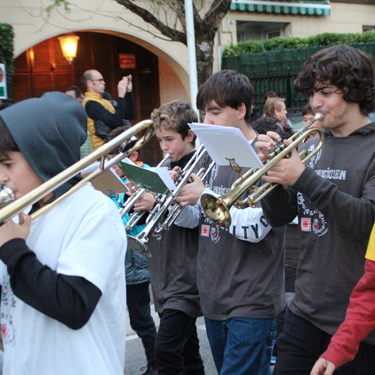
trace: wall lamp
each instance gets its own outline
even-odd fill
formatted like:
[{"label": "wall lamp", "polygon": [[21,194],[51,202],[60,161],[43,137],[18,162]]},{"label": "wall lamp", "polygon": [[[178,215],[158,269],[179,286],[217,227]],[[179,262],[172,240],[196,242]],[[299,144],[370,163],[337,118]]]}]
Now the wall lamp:
[{"label": "wall lamp", "polygon": [[72,33],[72,34],[63,35],[58,37],[62,50],[64,56],[70,64],[76,56],[78,41],[80,37]]}]

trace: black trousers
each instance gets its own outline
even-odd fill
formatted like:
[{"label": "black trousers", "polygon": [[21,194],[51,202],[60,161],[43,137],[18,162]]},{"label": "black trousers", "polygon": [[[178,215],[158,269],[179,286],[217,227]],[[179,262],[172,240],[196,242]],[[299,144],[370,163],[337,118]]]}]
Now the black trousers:
[{"label": "black trousers", "polygon": [[149,283],[141,283],[143,284],[131,285],[127,285],[127,303],[131,327],[137,334],[141,338],[145,352],[148,364],[148,366],[155,368],[154,348],[156,337],[156,328],[151,314],[150,305]]},{"label": "black trousers", "polygon": [[[328,347],[332,335],[321,330],[308,321],[294,314],[288,309],[286,312],[284,329],[277,341],[277,357],[276,364],[273,375],[309,375],[315,362]],[[336,375],[371,375],[375,374],[375,345],[361,343],[357,355],[354,360],[339,368],[333,373]]]},{"label": "black trousers", "polygon": [[199,351],[199,341],[195,324],[196,320],[185,313],[177,310],[167,309],[159,316],[161,318],[155,345],[155,355],[156,367],[160,375],[204,375],[204,366]]}]

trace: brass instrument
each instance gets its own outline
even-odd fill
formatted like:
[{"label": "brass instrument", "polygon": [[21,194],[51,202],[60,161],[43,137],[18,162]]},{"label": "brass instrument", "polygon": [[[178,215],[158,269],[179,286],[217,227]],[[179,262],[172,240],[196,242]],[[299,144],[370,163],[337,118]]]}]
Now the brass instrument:
[{"label": "brass instrument", "polygon": [[[127,214],[131,211],[135,204],[146,191],[147,193],[147,189],[138,187],[132,196],[122,206],[119,211],[121,218],[124,218],[126,214]],[[128,221],[125,227],[125,229],[129,231],[133,229],[133,228],[144,215],[147,211],[141,211],[139,212],[133,212],[130,216]],[[170,158],[170,154],[166,153],[162,161],[156,166],[159,167],[163,166]]]},{"label": "brass instrument", "polygon": [[[151,254],[148,248],[149,237],[151,233],[159,233],[164,229],[170,228],[169,227],[178,216],[173,208],[162,225],[159,222],[164,214],[172,204],[184,185],[188,182],[195,168],[202,158],[206,153],[203,144],[195,153],[193,157],[189,161],[182,171],[182,172],[178,179],[176,188],[170,195],[164,195],[158,199],[156,204],[152,210],[151,210],[147,219],[145,228],[135,236],[128,236],[128,246],[135,251],[138,252],[147,257],[151,257]],[[175,218],[171,221],[171,214]],[[160,228],[157,228],[158,224]]]},{"label": "brass instrument", "polygon": [[13,193],[11,189],[5,186],[0,192],[0,204],[3,204],[14,200],[15,198]]},{"label": "brass instrument", "polygon": [[[323,145],[324,137],[321,128],[314,128],[308,129],[314,122],[322,120],[324,115],[317,113],[313,119],[291,137],[287,139],[293,143],[286,147],[283,141],[279,141],[273,152],[269,154],[263,162],[264,166],[261,168],[253,168],[248,171],[240,178],[233,183],[229,192],[219,197],[209,194],[203,194],[201,198],[201,205],[207,216],[216,224],[222,227],[229,227],[231,223],[231,217],[229,212],[232,205],[236,207],[240,207],[247,204],[252,208],[267,194],[279,184],[273,183],[265,183],[259,187],[255,185],[269,169],[282,159],[289,157],[292,150],[300,145],[312,132],[319,132],[320,141],[314,151],[308,154],[306,150],[299,155],[303,163],[307,161],[319,151]],[[239,197],[250,188],[251,193],[245,201],[240,201]]]},{"label": "brass instrument", "polygon": [[[171,210],[170,211],[167,217],[164,222],[160,225],[158,229],[155,229],[155,233],[159,233],[163,230],[168,230],[178,217],[184,207],[180,206],[179,204],[175,204]],[[213,160],[209,165],[206,171],[203,167],[197,172],[197,176],[204,180],[215,164]]]},{"label": "brass instrument", "polygon": [[[101,159],[100,167],[92,173],[71,188],[68,192],[56,199],[51,203],[44,206],[30,216],[33,219],[55,206],[59,202],[79,189],[88,182],[92,180],[129,155],[140,148],[152,138],[154,132],[154,128],[151,120],[145,120],[132,127],[109,142],[104,144],[96,150],[87,156],[60,173],[44,183],[37,188],[0,210],[0,225],[2,225],[7,221],[21,212],[27,207],[37,202],[63,184],[68,181],[79,173],[85,168],[99,159]],[[108,161],[106,161],[105,155],[109,153],[113,149],[128,141],[131,137],[147,128],[146,133],[136,143],[131,149],[126,152],[115,157]]]}]

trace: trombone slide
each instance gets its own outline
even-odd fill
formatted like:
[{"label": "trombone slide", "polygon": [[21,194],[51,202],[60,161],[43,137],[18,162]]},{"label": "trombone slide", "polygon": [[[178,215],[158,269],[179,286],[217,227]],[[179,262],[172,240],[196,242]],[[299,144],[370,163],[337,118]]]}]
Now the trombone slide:
[{"label": "trombone slide", "polygon": [[[170,215],[177,217],[173,208],[163,223],[159,223],[164,214],[172,204],[182,188],[188,181],[195,168],[206,152],[203,145],[195,152],[195,153],[183,170],[176,188],[171,195],[162,197],[161,202],[156,205],[150,214],[145,228],[136,236],[128,236],[128,246],[135,251],[138,252],[147,257],[151,257],[151,254],[148,248],[149,237],[151,233],[158,233],[170,226],[173,222]],[[157,229],[158,223],[160,227]]]},{"label": "trombone slide", "polygon": [[[76,191],[85,184],[93,179],[145,144],[153,135],[154,129],[151,120],[145,120],[132,127],[109,142],[104,144],[95,151],[44,183],[32,191],[0,210],[0,225],[2,225],[7,221],[21,212],[27,207],[34,204],[63,184],[78,174],[86,167],[100,159],[102,160],[100,168],[72,187],[68,192],[56,199],[51,203],[42,207],[32,215],[32,220],[44,212],[53,207],[63,199]],[[113,149],[119,146],[139,132],[148,128],[146,134],[129,150],[125,153],[121,154],[104,164],[104,156],[109,153]]]}]

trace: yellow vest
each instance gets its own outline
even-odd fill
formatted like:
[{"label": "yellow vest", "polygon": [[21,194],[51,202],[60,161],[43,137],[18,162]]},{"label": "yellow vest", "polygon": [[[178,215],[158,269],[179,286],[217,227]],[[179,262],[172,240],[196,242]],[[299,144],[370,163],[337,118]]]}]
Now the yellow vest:
[{"label": "yellow vest", "polygon": [[372,231],[368,245],[367,251],[365,257],[370,260],[373,261],[375,261],[375,226],[374,226]]},{"label": "yellow vest", "polygon": [[[86,92],[85,95],[82,105],[85,107],[87,102],[91,100],[99,102],[102,106],[110,112],[115,114],[115,109],[111,103],[111,102],[107,100],[102,98],[101,94],[92,93]],[[101,138],[95,135],[95,131],[94,120],[88,117],[88,125],[87,127],[92,145],[93,146],[93,150],[95,150],[101,146],[104,142]]]}]

